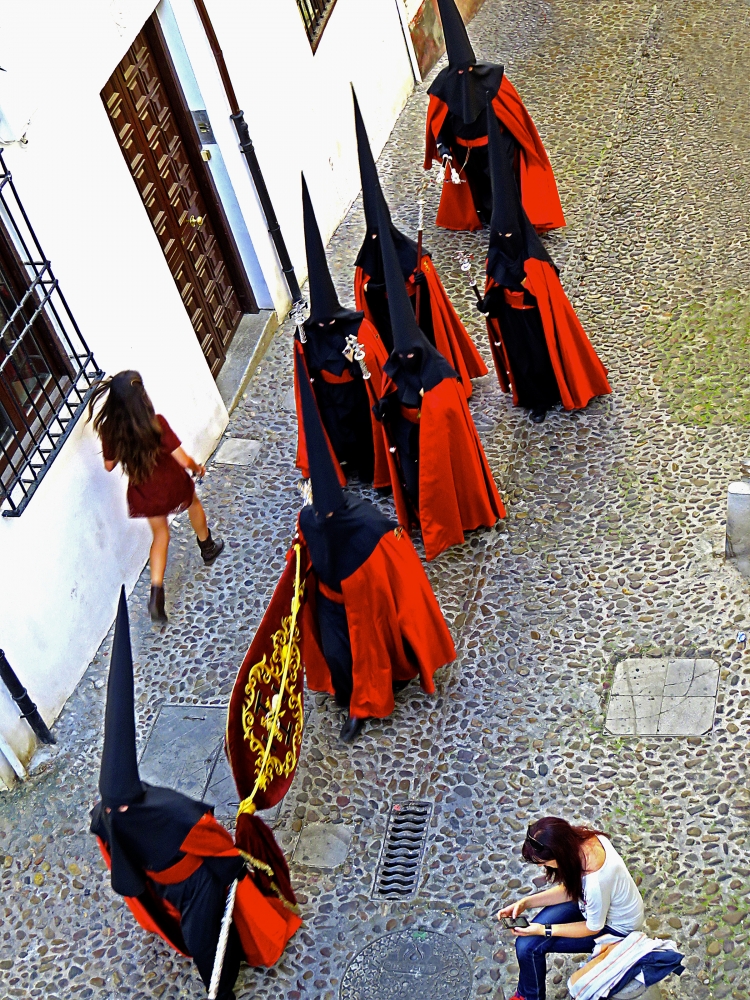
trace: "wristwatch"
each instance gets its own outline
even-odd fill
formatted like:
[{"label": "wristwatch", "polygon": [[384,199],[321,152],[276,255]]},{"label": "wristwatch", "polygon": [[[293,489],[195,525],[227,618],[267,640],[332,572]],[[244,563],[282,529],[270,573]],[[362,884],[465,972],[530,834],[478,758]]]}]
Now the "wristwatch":
[{"label": "wristwatch", "polygon": [[549,938],[553,936],[552,933],[552,925],[550,924],[546,924],[544,925],[545,931],[545,937]]}]

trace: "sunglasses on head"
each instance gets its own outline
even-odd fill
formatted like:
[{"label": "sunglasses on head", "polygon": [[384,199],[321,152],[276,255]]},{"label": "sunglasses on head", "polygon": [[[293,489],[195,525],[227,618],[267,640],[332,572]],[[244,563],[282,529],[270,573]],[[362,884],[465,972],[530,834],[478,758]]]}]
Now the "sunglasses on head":
[{"label": "sunglasses on head", "polygon": [[531,835],[530,826],[527,831],[526,838],[529,843],[535,848],[542,851],[549,852],[549,848]]}]

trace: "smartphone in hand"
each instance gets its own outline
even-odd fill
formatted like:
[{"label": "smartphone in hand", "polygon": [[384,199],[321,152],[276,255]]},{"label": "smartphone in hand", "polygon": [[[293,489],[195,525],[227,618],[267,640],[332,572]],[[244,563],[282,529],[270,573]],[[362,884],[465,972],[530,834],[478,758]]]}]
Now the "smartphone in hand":
[{"label": "smartphone in hand", "polygon": [[502,918],[502,924],[506,929],[521,928],[529,927],[529,920],[524,916],[520,914],[517,918],[507,917]]}]

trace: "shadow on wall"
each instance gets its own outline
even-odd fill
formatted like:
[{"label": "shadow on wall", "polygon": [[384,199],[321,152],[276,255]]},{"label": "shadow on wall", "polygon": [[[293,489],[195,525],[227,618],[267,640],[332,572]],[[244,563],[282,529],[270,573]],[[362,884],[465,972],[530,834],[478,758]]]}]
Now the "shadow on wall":
[{"label": "shadow on wall", "polygon": [[[445,50],[445,46],[440,19],[437,9],[437,0],[424,0],[417,12],[410,22],[410,32],[422,78],[424,79]],[[465,23],[469,22],[475,15],[485,0],[456,0]]]}]

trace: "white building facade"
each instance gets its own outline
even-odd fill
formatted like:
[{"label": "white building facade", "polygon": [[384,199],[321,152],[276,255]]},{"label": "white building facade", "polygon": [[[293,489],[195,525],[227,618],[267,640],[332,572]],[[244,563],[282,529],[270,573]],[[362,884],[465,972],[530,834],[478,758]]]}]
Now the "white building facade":
[{"label": "white building facade", "polygon": [[[211,453],[226,427],[229,413],[215,382],[241,317],[259,312],[284,318],[291,300],[258,195],[230,118],[232,107],[204,18],[210,18],[237,100],[242,108],[286,246],[300,279],[305,275],[299,173],[304,170],[325,239],[330,236],[360,189],[349,83],[356,88],[377,156],[414,84],[414,58],[404,0],[275,0],[126,0],[6,1],[0,8],[0,134],[5,183],[0,192],[0,420],[0,647],[50,726],[57,717],[111,624],[121,583],[132,589],[147,557],[151,534],[145,522],[127,519],[123,476],[105,473],[97,440],[83,418],[55,424],[56,399],[77,377],[65,347],[62,296],[92,356],[77,388],[80,401],[97,368],[108,375],[127,368],[139,369],[157,410],[166,414],[190,453],[203,460]],[[9,784],[34,750],[34,736],[0,683],[0,786]],[[59,289],[35,276],[13,226],[21,204],[28,220]],[[314,52],[300,7],[330,8]],[[53,457],[29,447],[28,433],[44,440],[44,420],[58,429]]]}]

